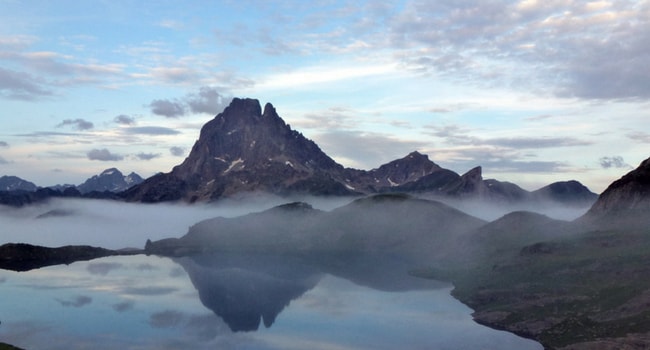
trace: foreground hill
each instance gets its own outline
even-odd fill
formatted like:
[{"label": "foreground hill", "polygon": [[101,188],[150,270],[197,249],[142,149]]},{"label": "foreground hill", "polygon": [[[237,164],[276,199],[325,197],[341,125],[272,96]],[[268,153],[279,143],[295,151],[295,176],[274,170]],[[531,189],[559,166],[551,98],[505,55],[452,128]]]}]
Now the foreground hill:
[{"label": "foreground hill", "polygon": [[590,225],[593,227],[615,229],[619,227],[633,226],[637,228],[642,229],[650,227],[650,215],[647,214],[650,209],[650,157],[641,163],[638,167],[612,183],[599,197],[598,199],[586,214],[578,220],[581,222]]},{"label": "foreground hill", "polygon": [[463,259],[451,269],[422,271],[420,275],[451,280],[456,287],[452,294],[475,310],[474,317],[478,322],[538,340],[548,349],[650,349],[650,235],[647,212],[643,210],[650,199],[650,194],[646,187],[650,179],[647,159],[636,169],[612,184],[585,216],[571,223],[552,220],[532,213],[513,213],[480,228],[469,236],[476,242],[474,259]]},{"label": "foreground hill", "polygon": [[480,227],[485,222],[438,202],[416,199],[405,195],[387,194],[356,200],[347,205],[329,212],[317,210],[304,203],[294,203],[281,206],[259,213],[255,213],[236,218],[216,218],[200,222],[190,228],[187,234],[182,237],[147,243],[146,252],[173,256],[211,252],[257,252],[302,255],[327,254],[350,254],[381,253],[404,256],[413,259],[433,261],[441,257],[454,237]]}]

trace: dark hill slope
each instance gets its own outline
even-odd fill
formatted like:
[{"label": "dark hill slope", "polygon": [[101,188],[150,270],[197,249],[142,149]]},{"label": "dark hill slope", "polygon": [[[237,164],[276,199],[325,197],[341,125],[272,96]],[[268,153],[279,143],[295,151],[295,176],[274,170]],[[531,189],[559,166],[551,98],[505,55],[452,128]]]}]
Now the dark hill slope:
[{"label": "dark hill slope", "polygon": [[650,215],[647,214],[650,209],[650,157],[642,162],[639,166],[611,184],[598,198],[598,199],[586,214],[576,221],[585,224],[589,224],[595,227],[606,228],[621,228],[628,227],[647,228],[650,224]]},{"label": "dark hill slope", "polygon": [[269,252],[295,254],[350,254],[355,255],[367,253],[393,254],[434,261],[454,237],[483,225],[484,221],[470,216],[439,202],[415,199],[404,195],[387,194],[374,196],[358,200],[330,212],[317,211],[304,203],[293,203],[268,210],[235,218],[216,218],[207,220],[192,226],[187,234],[179,239],[170,239],[146,244],[148,252],[166,255],[183,255],[191,253],[211,251]]}]

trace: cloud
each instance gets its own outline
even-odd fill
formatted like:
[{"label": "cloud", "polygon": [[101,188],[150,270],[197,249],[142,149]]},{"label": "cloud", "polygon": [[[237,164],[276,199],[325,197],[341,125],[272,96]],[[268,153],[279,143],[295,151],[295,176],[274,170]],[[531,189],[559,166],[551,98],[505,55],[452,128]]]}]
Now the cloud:
[{"label": "cloud", "polygon": [[[347,166],[356,167],[364,169],[368,169],[377,167],[386,162],[402,157],[415,150],[421,149],[427,144],[426,142],[402,140],[382,134],[357,131],[331,131],[314,136],[318,143],[327,154],[336,158],[342,163],[347,163]],[[351,160],[362,160],[356,162]],[[359,145],[364,145],[364,147],[359,147]]]},{"label": "cloud", "polygon": [[644,143],[650,143],[650,134],[645,132],[639,131],[634,131],[636,132],[631,132],[625,135],[630,139]]},{"label": "cloud", "polygon": [[124,157],[120,155],[116,154],[112,154],[108,149],[104,148],[105,149],[94,149],[90,151],[87,153],[87,157],[89,160],[108,161],[119,161],[124,159]]},{"label": "cloud", "polygon": [[122,114],[115,117],[114,120],[117,124],[126,125],[133,125],[135,124],[135,120],[133,117],[126,115]]},{"label": "cloud", "polygon": [[355,111],[345,107],[331,107],[324,110],[304,114],[303,119],[293,123],[294,126],[301,128],[319,129],[323,130],[334,129],[351,129],[358,126],[358,118],[354,118]]},{"label": "cloud", "polygon": [[185,149],[181,147],[174,146],[169,149],[170,153],[174,156],[179,157],[183,156],[185,152]]},{"label": "cloud", "polygon": [[462,126],[450,124],[450,125],[435,126],[430,125],[426,127],[425,133],[437,137],[442,138],[451,145],[466,145],[499,147],[511,149],[534,149],[564,147],[585,146],[590,145],[593,143],[571,137],[546,137],[542,136],[520,137],[507,137],[485,138],[477,137],[470,134],[471,130]]},{"label": "cloud", "polygon": [[159,99],[157,100],[153,100],[149,105],[153,114],[163,116],[169,118],[177,118],[181,116],[185,115],[185,109],[182,103],[175,101],[165,100]]},{"label": "cloud", "polygon": [[43,84],[31,75],[23,72],[18,72],[6,69],[0,67],[0,96],[9,99],[32,101],[47,96],[53,95],[52,91],[42,87]]},{"label": "cloud", "polygon": [[159,26],[168,29],[179,30],[184,28],[184,24],[181,22],[174,20],[169,19],[165,19],[155,23]]},{"label": "cloud", "polygon": [[149,323],[152,327],[157,328],[171,328],[179,326],[185,318],[185,314],[181,312],[173,310],[168,310],[160,312],[154,313],[150,315]]},{"label": "cloud", "polygon": [[182,132],[169,128],[165,127],[151,126],[144,126],[142,127],[130,127],[121,129],[120,132],[125,134],[136,135],[176,135]]},{"label": "cloud", "polygon": [[83,119],[77,118],[79,119],[66,119],[64,120],[60,123],[56,125],[56,127],[73,126],[73,128],[80,131],[93,129],[94,125],[92,122]]},{"label": "cloud", "polygon": [[200,79],[200,73],[197,69],[181,66],[169,67],[155,67],[150,69],[150,74],[158,80],[168,84],[196,84]]},{"label": "cloud", "polygon": [[215,115],[223,111],[224,108],[230,103],[230,99],[225,98],[216,88],[205,86],[200,88],[198,93],[194,94],[188,94],[185,99],[188,106],[193,113],[203,113]]},{"label": "cloud", "polygon": [[161,154],[147,153],[142,153],[142,152],[135,155],[137,159],[146,161],[151,160],[157,158],[161,156]]},{"label": "cloud", "polygon": [[106,276],[110,271],[122,268],[124,267],[124,265],[119,263],[89,263],[87,266],[87,271],[92,274],[97,275]]},{"label": "cloud", "polygon": [[479,143],[487,145],[499,146],[518,149],[534,149],[545,148],[564,147],[583,146],[593,144],[590,142],[584,141],[569,137],[516,137],[514,138],[499,138],[477,139]]},{"label": "cloud", "polygon": [[122,132],[126,134],[139,135],[177,135],[181,133],[180,131],[165,127],[161,126],[135,126],[132,127],[121,129],[121,133]]},{"label": "cloud", "polygon": [[152,296],[156,296],[170,294],[178,290],[177,288],[171,287],[163,287],[152,286],[148,287],[128,287],[124,288],[123,293],[131,295]]},{"label": "cloud", "polygon": [[1,156],[0,157],[0,164],[9,164],[10,162],[6,160],[6,159]]},{"label": "cloud", "polygon": [[[397,16],[387,21],[388,33],[381,33],[387,38],[396,58],[411,70],[442,75],[449,78],[483,86],[488,85],[515,86],[533,91],[542,91],[564,97],[576,97],[588,99],[650,98],[650,72],[645,68],[650,49],[647,34],[650,29],[646,6],[635,2],[600,2],[598,7],[582,2],[502,2],[471,0],[462,2],[444,0],[432,2],[409,2]],[[374,38],[375,42],[381,43],[380,38]]]},{"label": "cloud", "polygon": [[34,138],[47,137],[68,136],[79,136],[82,134],[76,133],[61,132],[41,131],[36,131],[38,132],[34,132],[25,134],[16,134],[13,136],[24,137],[29,137]]},{"label": "cloud", "polygon": [[619,156],[614,156],[610,157],[601,157],[599,160],[600,166],[605,169],[614,168],[632,168],[632,166],[628,164],[624,161],[623,157]]},{"label": "cloud", "polygon": [[62,306],[67,307],[73,307],[77,308],[82,307],[92,302],[92,298],[87,296],[77,296],[76,298],[69,300],[56,299]]},{"label": "cloud", "polygon": [[8,143],[4,141],[0,141],[0,147],[3,148],[8,148],[9,146],[9,144]]},{"label": "cloud", "polygon": [[157,99],[152,101],[149,105],[153,114],[160,115],[169,118],[177,118],[185,115],[189,112],[198,114],[203,113],[213,115],[220,113],[230,102],[231,98],[226,97],[218,88],[207,86],[202,86],[197,93],[189,93],[179,99],[169,100],[171,99]]},{"label": "cloud", "polygon": [[567,163],[555,161],[525,161],[514,159],[498,159],[496,160],[489,160],[482,162],[483,169],[488,169],[492,172],[505,172],[528,173],[547,173],[566,172],[570,170]]},{"label": "cloud", "polygon": [[118,312],[124,312],[133,309],[134,305],[134,302],[132,301],[126,301],[118,303],[117,303],[112,306],[115,311]]}]

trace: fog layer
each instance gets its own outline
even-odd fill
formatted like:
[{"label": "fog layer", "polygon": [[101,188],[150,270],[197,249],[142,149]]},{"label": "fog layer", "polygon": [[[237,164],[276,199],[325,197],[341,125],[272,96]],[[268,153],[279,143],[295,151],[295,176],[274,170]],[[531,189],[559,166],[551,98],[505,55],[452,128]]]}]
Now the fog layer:
[{"label": "fog layer", "polygon": [[[77,199],[53,199],[45,203],[17,208],[0,206],[0,244],[16,242],[55,247],[66,245],[87,245],[98,246],[110,249],[118,249],[130,247],[143,248],[146,239],[156,240],[171,237],[178,237],[186,233],[190,226],[205,219],[217,217],[234,217],[253,212],[262,211],[287,202],[286,198],[257,195],[252,195],[245,197],[223,201],[216,204],[140,204],[103,200]],[[350,198],[342,198],[327,200],[310,198],[310,202],[314,207],[324,210],[329,210],[349,202]]]}]

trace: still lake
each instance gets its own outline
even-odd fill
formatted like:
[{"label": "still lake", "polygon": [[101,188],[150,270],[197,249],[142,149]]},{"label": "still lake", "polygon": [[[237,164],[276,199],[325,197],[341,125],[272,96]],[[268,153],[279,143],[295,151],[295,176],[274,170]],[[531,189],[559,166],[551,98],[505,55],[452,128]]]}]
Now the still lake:
[{"label": "still lake", "polygon": [[20,272],[0,270],[0,341],[28,349],[378,349],[543,349],[538,343],[476,324],[471,320],[470,309],[450,296],[451,285],[408,276],[393,262],[387,270],[372,260],[337,266],[331,264],[324,270],[289,259],[263,256],[209,256],[173,259],[139,255],[105,258]]}]

